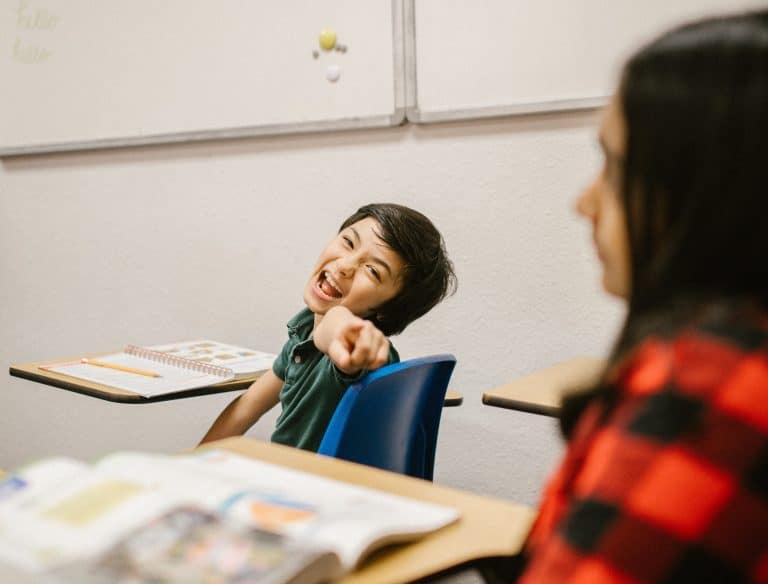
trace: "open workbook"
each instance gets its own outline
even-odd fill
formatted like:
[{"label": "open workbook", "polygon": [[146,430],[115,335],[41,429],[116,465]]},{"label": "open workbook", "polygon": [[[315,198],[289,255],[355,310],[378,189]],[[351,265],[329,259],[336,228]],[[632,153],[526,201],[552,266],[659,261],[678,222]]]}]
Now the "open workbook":
[{"label": "open workbook", "polygon": [[43,582],[212,582],[315,583],[335,579],[359,565],[372,551],[384,545],[414,539],[456,521],[459,513],[451,508],[418,501],[266,463],[221,450],[208,450],[181,457],[131,452],[114,453],[91,466],[68,458],[51,458],[26,466],[0,483],[0,564]]},{"label": "open workbook", "polygon": [[92,358],[86,358],[40,366],[44,370],[132,392],[148,398],[212,385],[232,380],[252,377],[271,368],[276,355],[209,340],[197,340],[146,347],[129,345],[119,352]]}]

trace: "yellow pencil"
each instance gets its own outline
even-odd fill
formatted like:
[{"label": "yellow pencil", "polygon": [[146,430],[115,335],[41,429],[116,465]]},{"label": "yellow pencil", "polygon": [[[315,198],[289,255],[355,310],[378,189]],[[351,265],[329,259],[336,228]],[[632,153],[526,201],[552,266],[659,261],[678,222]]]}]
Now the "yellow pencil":
[{"label": "yellow pencil", "polygon": [[82,358],[81,361],[83,363],[117,370],[151,377],[162,377],[158,373],[137,369],[129,367],[86,358]]}]

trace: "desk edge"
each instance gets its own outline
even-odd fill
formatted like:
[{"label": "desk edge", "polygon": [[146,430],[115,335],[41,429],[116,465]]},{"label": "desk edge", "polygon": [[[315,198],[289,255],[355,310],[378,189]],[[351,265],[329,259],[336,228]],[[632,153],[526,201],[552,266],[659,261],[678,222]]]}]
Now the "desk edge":
[{"label": "desk edge", "polygon": [[[12,365],[9,368],[9,375],[21,378],[84,395],[115,403],[140,404],[160,402],[193,397],[244,390],[245,388],[238,385],[231,387],[222,387],[211,390],[212,386],[208,386],[169,394],[165,394],[149,397],[145,397],[138,394],[132,395],[115,394],[108,391],[91,388],[85,388],[74,381],[70,382],[16,367]],[[249,378],[241,381],[251,383],[255,380]]]},{"label": "desk edge", "polygon": [[559,417],[560,407],[556,407],[540,404],[495,396],[484,393],[482,397],[482,403],[486,405],[504,408],[553,417]]}]

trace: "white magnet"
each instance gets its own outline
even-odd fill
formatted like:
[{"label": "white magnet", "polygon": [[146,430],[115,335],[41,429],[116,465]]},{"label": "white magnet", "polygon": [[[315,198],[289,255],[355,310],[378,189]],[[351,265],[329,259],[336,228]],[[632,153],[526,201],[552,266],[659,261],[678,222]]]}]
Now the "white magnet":
[{"label": "white magnet", "polygon": [[327,79],[331,82],[335,82],[339,79],[341,72],[341,68],[337,65],[329,65],[327,68],[326,75]]}]

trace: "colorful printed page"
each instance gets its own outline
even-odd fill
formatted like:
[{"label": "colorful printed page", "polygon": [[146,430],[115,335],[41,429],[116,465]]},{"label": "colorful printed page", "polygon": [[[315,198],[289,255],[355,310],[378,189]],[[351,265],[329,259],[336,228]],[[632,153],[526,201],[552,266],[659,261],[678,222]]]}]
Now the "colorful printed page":
[{"label": "colorful printed page", "polygon": [[87,562],[76,562],[51,571],[48,575],[67,582],[110,583],[121,582],[182,582],[189,583],[258,582],[262,584],[282,584],[297,581],[307,584],[330,581],[342,574],[338,558],[330,552],[297,547],[281,535],[222,520],[218,515],[194,507],[182,506],[173,509],[133,531],[106,552]]},{"label": "colorful printed page", "polygon": [[[177,508],[194,508],[240,526],[275,533],[296,549],[332,552],[341,571],[352,570],[373,550],[387,543],[411,540],[458,520],[456,509],[422,502],[274,465],[223,451],[211,450],[184,456],[173,456],[129,452],[115,453],[90,466],[67,459],[48,459],[27,467],[0,482],[0,562],[37,574],[112,554],[133,533],[162,534],[169,522],[161,517]],[[226,542],[241,536],[232,532],[215,541]],[[211,535],[207,527],[199,535],[204,539]],[[171,569],[164,559],[158,570]],[[182,513],[179,520],[191,519]]]},{"label": "colorful printed page", "polygon": [[270,370],[277,355],[209,340],[198,340],[152,346],[149,349],[200,362],[230,368],[234,373],[236,378],[248,377],[262,371]]},{"label": "colorful printed page", "polygon": [[351,570],[372,551],[384,544],[413,539],[449,524],[459,518],[456,510],[334,480],[252,459],[224,451],[206,451],[186,456],[172,457],[134,453],[117,453],[102,460],[98,465],[111,475],[127,478],[132,476],[145,477],[147,481],[173,491],[189,503],[206,508],[258,528],[270,530],[298,540],[311,547],[331,549],[339,556],[345,569]]},{"label": "colorful printed page", "polygon": [[132,528],[153,518],[175,505],[173,498],[139,481],[106,475],[80,462],[65,458],[56,458],[42,461],[21,469],[0,483],[0,563],[11,565],[31,574],[39,573],[59,564],[90,557],[101,552]]}]

